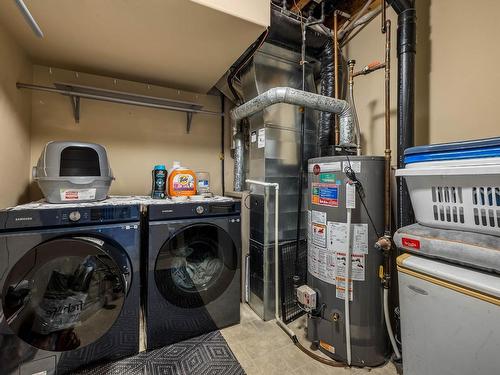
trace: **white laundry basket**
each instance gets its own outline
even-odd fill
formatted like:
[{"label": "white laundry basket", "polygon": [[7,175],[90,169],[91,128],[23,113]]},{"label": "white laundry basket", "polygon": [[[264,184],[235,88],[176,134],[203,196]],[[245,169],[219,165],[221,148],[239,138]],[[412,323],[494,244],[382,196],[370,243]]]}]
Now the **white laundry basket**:
[{"label": "white laundry basket", "polygon": [[416,219],[421,224],[438,228],[463,230],[500,236],[500,138],[485,140],[415,147],[407,150],[405,156],[406,168],[397,170],[396,176],[404,177],[408,187]]}]

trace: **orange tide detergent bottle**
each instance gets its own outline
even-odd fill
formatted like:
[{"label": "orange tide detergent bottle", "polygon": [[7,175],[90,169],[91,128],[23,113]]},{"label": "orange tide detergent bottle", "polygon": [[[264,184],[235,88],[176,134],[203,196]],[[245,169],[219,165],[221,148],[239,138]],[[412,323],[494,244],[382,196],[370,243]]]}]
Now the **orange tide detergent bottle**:
[{"label": "orange tide detergent bottle", "polygon": [[196,194],[196,175],[192,170],[182,167],[178,161],[174,161],[173,166],[169,173],[168,180],[168,194],[170,197],[189,196]]}]

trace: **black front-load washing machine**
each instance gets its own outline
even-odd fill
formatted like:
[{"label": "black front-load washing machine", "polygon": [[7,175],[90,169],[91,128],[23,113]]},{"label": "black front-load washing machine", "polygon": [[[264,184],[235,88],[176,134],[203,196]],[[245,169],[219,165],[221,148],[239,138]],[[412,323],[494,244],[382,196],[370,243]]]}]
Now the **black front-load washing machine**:
[{"label": "black front-load washing machine", "polygon": [[137,353],[139,348],[140,279],[139,275],[140,247],[140,205],[108,205],[104,202],[95,204],[63,205],[31,204],[0,212],[0,375],[65,374],[94,362],[116,359]]},{"label": "black front-load washing machine", "polygon": [[151,204],[148,208],[148,249],[147,258],[144,263],[148,268],[142,272],[146,276],[145,305],[147,349],[151,349],[177,342],[240,322],[240,262],[241,254],[240,203],[231,199],[217,198],[201,202],[186,202],[163,204]]}]

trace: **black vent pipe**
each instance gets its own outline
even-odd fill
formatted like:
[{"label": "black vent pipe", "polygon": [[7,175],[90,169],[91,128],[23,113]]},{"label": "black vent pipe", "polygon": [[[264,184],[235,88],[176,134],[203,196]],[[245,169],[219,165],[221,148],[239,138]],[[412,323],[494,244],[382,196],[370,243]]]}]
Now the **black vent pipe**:
[{"label": "black vent pipe", "polygon": [[[397,34],[398,58],[398,104],[397,108],[398,126],[397,136],[398,138],[398,148],[397,152],[398,168],[404,168],[404,150],[415,145],[414,139],[415,75],[416,47],[416,12],[414,0],[388,0],[388,2],[398,15],[398,30]],[[415,221],[407,187],[403,178],[397,178],[397,224],[398,228],[412,224]]]}]

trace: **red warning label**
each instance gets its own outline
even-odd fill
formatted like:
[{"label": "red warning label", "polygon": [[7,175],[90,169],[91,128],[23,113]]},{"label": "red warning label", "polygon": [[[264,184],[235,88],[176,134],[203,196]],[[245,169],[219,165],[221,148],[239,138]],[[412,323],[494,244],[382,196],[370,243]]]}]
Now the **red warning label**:
[{"label": "red warning label", "polygon": [[403,237],[402,240],[402,244],[404,247],[413,249],[418,250],[420,249],[420,241],[419,241],[415,239]]}]

